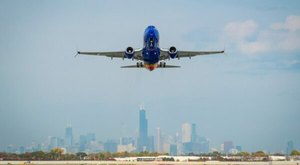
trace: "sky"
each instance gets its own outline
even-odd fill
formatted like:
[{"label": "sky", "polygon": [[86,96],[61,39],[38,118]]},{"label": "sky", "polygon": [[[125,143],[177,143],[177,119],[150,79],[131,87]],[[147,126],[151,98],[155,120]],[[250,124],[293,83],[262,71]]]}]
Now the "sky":
[{"label": "sky", "polygon": [[[173,1],[169,0],[137,1],[133,0],[63,1],[30,0],[28,1],[2,0],[0,4],[0,137],[0,150],[4,150],[10,143],[17,146],[30,144],[34,142],[44,142],[48,136],[64,137],[64,128],[71,123],[76,139],[81,134],[95,132],[98,140],[116,139],[122,136],[136,136],[138,125],[138,114],[140,105],[144,104],[147,115],[150,135],[155,135],[155,129],[160,127],[164,135],[174,135],[181,130],[181,124],[187,122],[197,124],[197,135],[208,137],[211,147],[218,149],[223,141],[232,140],[235,145],[241,145],[244,150],[251,151],[263,150],[275,152],[284,152],[288,141],[293,140],[296,149],[300,149],[300,21],[300,0],[221,0],[217,1],[205,0],[183,0]],[[160,46],[165,49],[175,45],[178,50],[221,50],[225,48],[226,55],[197,56],[191,59],[169,60],[166,64],[181,65],[181,69],[157,69],[151,72],[145,69],[121,69],[120,66],[134,64],[132,60],[111,59],[105,57],[83,56],[74,57],[77,50],[86,51],[115,51],[124,50],[129,46],[141,48],[144,29],[149,25],[155,25],[160,34]]]}]

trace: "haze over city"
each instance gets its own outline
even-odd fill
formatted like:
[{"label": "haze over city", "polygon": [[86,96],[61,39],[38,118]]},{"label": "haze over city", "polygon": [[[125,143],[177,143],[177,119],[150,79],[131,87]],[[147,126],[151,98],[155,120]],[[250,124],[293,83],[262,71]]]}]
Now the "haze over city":
[{"label": "haze over city", "polygon": [[[98,140],[117,139],[123,136],[137,136],[139,127],[139,111],[141,103],[146,107],[148,123],[148,134],[154,136],[158,126],[164,134],[174,136],[182,131],[182,124],[186,122],[197,124],[197,135],[209,138],[211,148],[219,148],[224,141],[231,141],[242,146],[244,150],[251,151],[264,150],[272,152],[284,152],[288,141],[293,141],[296,149],[300,149],[299,117],[300,97],[300,1],[292,0],[240,1],[236,0],[220,1],[150,1],[125,1],[115,0],[85,1],[30,1],[0,1],[0,77],[0,151],[5,150],[8,145],[24,146],[34,142],[41,143],[49,136],[64,137],[67,125],[72,124],[74,137],[78,141],[80,134],[95,133]],[[215,50],[226,49],[226,55],[199,56],[194,58],[166,61],[170,64],[181,65],[181,69],[158,69],[152,72],[142,69],[121,69],[120,66],[135,64],[130,60],[112,59],[103,57],[74,56],[77,50],[102,51],[120,51],[129,46],[136,48],[142,47],[143,30],[149,25],[155,25],[160,33],[160,47],[167,48],[174,46],[183,50]]]}]

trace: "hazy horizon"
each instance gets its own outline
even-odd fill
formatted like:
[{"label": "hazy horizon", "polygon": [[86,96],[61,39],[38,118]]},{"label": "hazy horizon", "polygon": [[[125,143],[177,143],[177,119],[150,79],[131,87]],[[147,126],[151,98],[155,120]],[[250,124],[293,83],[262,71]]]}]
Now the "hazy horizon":
[{"label": "hazy horizon", "polygon": [[[33,141],[41,142],[49,136],[64,136],[64,130],[68,123],[72,125],[75,136],[92,132],[96,133],[98,139],[120,138],[125,124],[127,136],[134,136],[138,127],[138,112],[140,103],[144,103],[149,125],[149,134],[154,135],[156,127],[160,127],[165,134],[173,135],[180,131],[182,122],[196,123],[198,135],[208,137],[213,147],[219,147],[225,140],[231,140],[248,151],[265,150],[277,152],[285,150],[287,141],[292,140],[296,149],[300,150],[300,113],[299,109],[300,105],[300,1],[294,0],[261,0],[242,1],[238,0],[204,1],[193,0],[165,1],[123,1],[119,0],[59,1],[14,1],[2,0],[0,4],[0,78],[0,151],[5,149],[9,144],[28,145]],[[74,57],[76,50],[85,51],[120,51],[129,46],[141,48],[144,29],[149,25],[155,25],[160,34],[160,47],[165,48],[173,46],[180,50],[219,50],[226,49],[226,55],[199,56],[195,58],[165,61],[171,65],[180,65],[181,69],[157,69],[151,72],[144,69],[121,69],[120,66],[135,64],[132,60],[111,59],[104,57],[82,56]]]}]

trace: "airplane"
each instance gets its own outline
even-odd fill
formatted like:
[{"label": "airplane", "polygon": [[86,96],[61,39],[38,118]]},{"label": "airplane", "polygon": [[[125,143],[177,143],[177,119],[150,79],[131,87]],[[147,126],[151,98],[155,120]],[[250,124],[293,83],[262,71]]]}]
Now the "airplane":
[{"label": "airplane", "polygon": [[179,50],[174,46],[172,46],[168,49],[163,49],[159,47],[159,33],[155,26],[151,25],[145,29],[144,33],[143,44],[143,48],[135,49],[131,46],[127,47],[125,51],[118,51],[96,52],[85,52],[77,51],[75,57],[78,55],[85,55],[106,56],[112,58],[110,59],[116,58],[137,60],[137,63],[134,65],[125,66],[121,66],[121,68],[145,68],[152,71],[157,68],[178,68],[181,66],[167,65],[166,64],[165,60],[176,59],[174,58],[181,59],[179,58],[189,57],[189,58],[200,55],[204,55],[217,54],[224,53],[224,50],[220,51],[185,51]]}]

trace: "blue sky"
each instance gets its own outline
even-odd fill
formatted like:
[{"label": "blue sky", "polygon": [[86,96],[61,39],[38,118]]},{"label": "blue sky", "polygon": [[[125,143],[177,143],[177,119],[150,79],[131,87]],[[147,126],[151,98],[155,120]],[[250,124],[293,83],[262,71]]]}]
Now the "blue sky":
[{"label": "blue sky", "polygon": [[[149,124],[149,131],[153,136],[156,127],[160,127],[165,134],[175,135],[180,129],[182,122],[196,122],[198,134],[210,139],[212,147],[218,148],[223,141],[231,140],[238,145],[242,145],[245,150],[253,151],[263,149],[271,151],[283,151],[288,140],[293,140],[296,147],[300,149],[299,117],[300,97],[300,2],[296,0],[269,0],[185,1],[143,1],[100,0],[98,1],[0,1],[0,73],[1,77],[0,86],[0,149],[4,149],[8,144],[25,145],[34,141],[41,142],[49,136],[63,136],[65,126],[71,122],[76,136],[90,132],[96,132],[98,139],[117,138],[121,136],[122,128],[126,128],[126,135],[133,136],[138,128],[138,110],[141,103],[145,103]],[[76,49],[90,51],[124,50],[128,45],[137,48],[142,47],[142,37],[144,29],[150,24],[156,26],[160,33],[160,47],[167,48],[174,45],[181,50],[206,50],[226,48],[227,56],[218,55],[168,61],[168,64],[181,65],[182,69],[158,70],[153,71],[130,69],[119,69],[123,65],[133,64],[132,60],[126,60],[81,56],[74,58]]]}]

